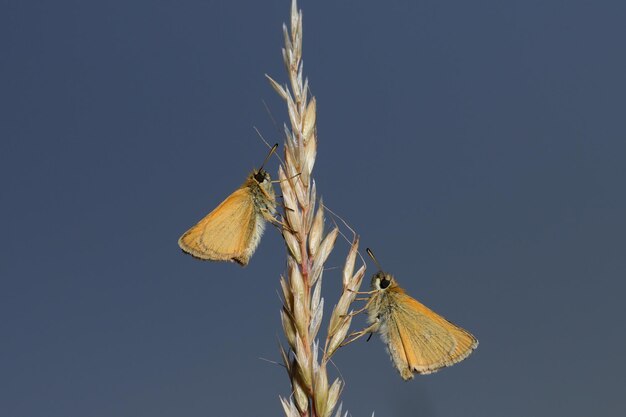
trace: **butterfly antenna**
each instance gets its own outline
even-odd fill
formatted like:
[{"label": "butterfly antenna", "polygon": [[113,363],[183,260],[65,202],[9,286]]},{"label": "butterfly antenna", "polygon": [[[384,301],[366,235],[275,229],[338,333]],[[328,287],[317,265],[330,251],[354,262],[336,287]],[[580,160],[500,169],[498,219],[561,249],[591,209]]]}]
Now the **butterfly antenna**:
[{"label": "butterfly antenna", "polygon": [[275,152],[278,147],[278,143],[277,143],[273,145],[265,159],[258,170],[258,171],[262,171],[265,164],[269,159],[274,152]]},{"label": "butterfly antenna", "polygon": [[379,263],[378,262],[370,248],[366,248],[366,251],[367,253],[374,262],[380,271],[382,271],[383,270]]},{"label": "butterfly antenna", "polygon": [[[259,137],[266,146],[271,149],[271,147],[270,145],[264,137],[256,126],[254,127],[253,127]],[[282,159],[278,153],[275,153],[276,156],[279,160],[282,166],[283,163],[284,164]]]}]

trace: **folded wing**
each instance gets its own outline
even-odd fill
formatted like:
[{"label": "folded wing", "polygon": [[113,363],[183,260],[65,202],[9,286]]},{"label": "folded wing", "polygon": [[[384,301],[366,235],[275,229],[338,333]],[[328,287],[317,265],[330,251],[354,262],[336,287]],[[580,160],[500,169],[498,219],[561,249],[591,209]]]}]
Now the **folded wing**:
[{"label": "folded wing", "polygon": [[396,307],[390,312],[391,316],[387,323],[388,341],[397,341],[395,346],[389,345],[390,353],[395,364],[404,379],[411,379],[414,372],[421,374],[428,374],[461,361],[467,357],[479,344],[475,337],[465,330],[447,320],[406,294],[402,293],[393,296],[403,298],[394,303]]},{"label": "folded wing", "polygon": [[257,218],[250,188],[244,187],[237,190],[228,197],[216,208],[181,236],[178,242],[182,250],[200,259],[219,261],[235,261],[245,266],[248,262],[258,243],[258,239],[254,239],[253,235],[257,229]]}]

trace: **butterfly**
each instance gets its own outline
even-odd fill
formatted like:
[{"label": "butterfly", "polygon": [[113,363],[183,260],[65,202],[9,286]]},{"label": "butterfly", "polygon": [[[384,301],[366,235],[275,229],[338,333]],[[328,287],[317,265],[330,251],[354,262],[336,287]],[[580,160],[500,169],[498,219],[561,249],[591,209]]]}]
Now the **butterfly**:
[{"label": "butterfly", "polygon": [[246,267],[257,247],[264,231],[266,221],[274,221],[273,215],[276,210],[275,196],[270,175],[262,168],[279,144],[275,144],[271,149],[264,162],[258,170],[254,170],[240,187],[230,195],[211,212],[183,234],[178,241],[180,248],[185,252],[199,259],[217,261],[232,261]]},{"label": "butterfly", "polygon": [[[378,333],[386,344],[393,363],[404,380],[412,379],[415,374],[430,374],[444,367],[450,366],[463,360],[478,346],[478,341],[472,334],[447,320],[407,294],[397,283],[394,277],[379,267],[379,271],[372,276],[370,297],[365,307],[370,326],[363,330],[352,334],[348,343],[368,333]],[[377,263],[371,250],[367,249],[368,254]]]}]

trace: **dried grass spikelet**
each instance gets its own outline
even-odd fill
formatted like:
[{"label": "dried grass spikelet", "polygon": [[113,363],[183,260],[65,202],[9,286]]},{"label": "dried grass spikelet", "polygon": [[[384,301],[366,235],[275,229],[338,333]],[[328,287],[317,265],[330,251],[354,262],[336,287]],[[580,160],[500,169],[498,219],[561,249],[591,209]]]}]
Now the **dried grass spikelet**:
[{"label": "dried grass spikelet", "polygon": [[[354,274],[355,262],[359,243],[358,238],[354,237],[343,271],[343,292],[333,310],[323,350],[319,347],[317,339],[323,317],[324,303],[322,292],[324,265],[334,247],[339,231],[337,226],[325,234],[324,227],[324,207],[318,199],[315,182],[311,177],[317,153],[316,100],[308,95],[308,80],[303,78],[302,53],[302,14],[293,0],[291,10],[290,29],[283,25],[285,47],[281,50],[289,81],[284,86],[267,76],[272,87],[287,104],[289,126],[285,126],[284,164],[280,167],[278,175],[284,203],[284,209],[282,233],[287,249],[287,274],[280,278],[283,302],[281,313],[281,322],[290,350],[281,347],[282,359],[291,381],[292,393],[289,400],[280,398],[285,414],[289,417],[330,417],[337,405],[343,385],[338,377],[329,385],[327,369],[328,362],[347,334],[351,323],[351,317],[348,311],[360,286],[365,270],[364,265]],[[342,409],[340,405],[335,416],[341,417]]]},{"label": "dried grass spikelet", "polygon": [[362,282],[365,272],[365,265],[361,266],[355,274],[354,269],[359,241],[356,237],[353,242],[346,261],[343,272],[343,288],[341,296],[334,308],[330,319],[326,344],[325,351],[326,358],[330,358],[341,345],[348,333],[352,319],[349,309],[354,300]]}]

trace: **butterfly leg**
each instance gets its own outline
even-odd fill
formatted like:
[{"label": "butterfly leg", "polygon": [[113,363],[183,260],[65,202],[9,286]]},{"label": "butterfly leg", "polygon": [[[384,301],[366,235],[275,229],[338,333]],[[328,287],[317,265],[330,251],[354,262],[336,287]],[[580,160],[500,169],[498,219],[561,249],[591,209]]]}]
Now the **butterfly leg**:
[{"label": "butterfly leg", "polygon": [[364,292],[356,291],[350,289],[346,289],[346,290],[355,294],[364,295],[370,295],[378,291],[379,290],[373,290]]},{"label": "butterfly leg", "polygon": [[354,332],[347,336],[341,344],[340,347],[345,346],[355,341],[369,333],[371,338],[371,334],[377,332],[380,326],[380,322],[378,317],[375,322],[361,331]]},{"label": "butterfly leg", "polygon": [[361,313],[367,309],[369,307],[366,305],[362,308],[357,310],[341,316],[343,318],[349,317],[353,317]]},{"label": "butterfly leg", "polygon": [[343,318],[348,318],[353,317],[367,310],[372,300],[372,298],[365,298],[367,301],[363,307],[357,310],[341,316]]},{"label": "butterfly leg", "polygon": [[280,229],[284,229],[289,231],[294,234],[294,230],[285,223],[277,219],[268,211],[262,210],[261,213],[264,219],[271,224]]}]

